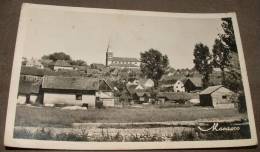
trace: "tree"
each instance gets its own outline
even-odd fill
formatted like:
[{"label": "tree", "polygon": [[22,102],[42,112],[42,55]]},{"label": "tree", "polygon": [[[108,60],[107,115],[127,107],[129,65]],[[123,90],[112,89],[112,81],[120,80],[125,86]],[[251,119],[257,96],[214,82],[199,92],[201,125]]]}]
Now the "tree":
[{"label": "tree", "polygon": [[194,57],[195,57],[193,61],[195,65],[195,69],[201,74],[203,75],[202,82],[203,80],[203,86],[205,89],[208,85],[209,81],[209,77],[210,73],[212,73],[213,68],[212,67],[211,59],[212,57],[207,46],[202,44],[203,43],[199,43],[195,45],[194,52]]},{"label": "tree", "polygon": [[220,39],[215,39],[215,44],[213,46],[213,51],[212,49],[213,55],[213,66],[217,68],[220,68],[222,76],[222,85],[225,81],[225,68],[229,67],[230,65],[230,61],[231,57],[229,49],[226,47],[225,46]]},{"label": "tree", "polygon": [[169,61],[167,55],[162,55],[160,51],[153,49],[148,50],[150,51],[146,51],[143,53],[141,53],[141,65],[140,65],[142,73],[148,78],[152,79],[155,83],[155,87],[159,86],[158,85],[158,81],[161,79],[162,75],[166,73],[169,67]]},{"label": "tree", "polygon": [[73,60],[69,63],[72,65],[82,66],[86,66],[87,64],[85,61],[81,60]]},{"label": "tree", "polygon": [[44,59],[49,59],[55,62],[55,61],[60,60],[72,61],[71,60],[71,59],[70,55],[68,55],[63,52],[57,52],[47,55],[45,55],[41,58]]},{"label": "tree", "polygon": [[236,43],[235,38],[233,27],[232,20],[231,18],[222,18],[221,20],[223,21],[221,25],[223,29],[224,33],[223,34],[219,34],[219,36],[222,42],[224,42],[224,44],[228,47],[229,51],[236,52],[237,52],[237,47]]}]

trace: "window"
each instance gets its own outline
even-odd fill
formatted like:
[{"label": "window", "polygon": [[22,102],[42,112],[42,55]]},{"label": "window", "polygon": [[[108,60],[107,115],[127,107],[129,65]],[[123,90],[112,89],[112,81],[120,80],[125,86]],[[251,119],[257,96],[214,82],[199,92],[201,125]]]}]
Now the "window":
[{"label": "window", "polygon": [[82,95],[80,94],[76,94],[76,100],[82,100]]},{"label": "window", "polygon": [[228,96],[224,95],[223,94],[222,99],[227,99],[227,97]]}]

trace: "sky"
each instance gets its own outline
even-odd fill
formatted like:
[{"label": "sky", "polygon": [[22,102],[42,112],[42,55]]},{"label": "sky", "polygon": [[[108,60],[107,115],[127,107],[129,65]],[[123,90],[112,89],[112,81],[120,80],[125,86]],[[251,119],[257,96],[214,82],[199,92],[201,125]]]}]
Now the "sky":
[{"label": "sky", "polygon": [[67,10],[50,10],[35,8],[30,8],[25,17],[25,36],[23,52],[23,56],[29,58],[35,58],[40,59],[43,55],[47,55],[56,52],[64,52],[70,55],[74,60],[78,59],[85,60],[88,64],[95,63],[101,63],[105,64],[105,52],[109,43],[110,49],[116,57],[131,57],[140,58],[140,52],[147,51],[152,48],[158,50],[163,54],[168,55],[170,66],[176,69],[183,68],[191,68],[194,66],[193,61],[193,51],[195,44],[200,42],[207,45],[211,50],[218,33],[222,33],[221,23],[221,19],[210,19],[165,17],[137,15],[115,14],[105,13],[83,12]]}]

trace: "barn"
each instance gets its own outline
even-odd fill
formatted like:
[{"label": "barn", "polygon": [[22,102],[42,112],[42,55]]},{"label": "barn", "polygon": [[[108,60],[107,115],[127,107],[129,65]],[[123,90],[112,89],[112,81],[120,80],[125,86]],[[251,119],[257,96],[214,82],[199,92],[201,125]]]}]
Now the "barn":
[{"label": "barn", "polygon": [[89,107],[96,107],[96,103],[97,101],[101,101],[106,105],[113,106],[114,104],[113,95],[111,87],[103,80],[100,80],[96,78],[82,77],[73,77],[53,76],[44,76],[41,89],[43,95],[43,99],[42,99],[44,104],[61,104],[76,105],[83,106],[81,105],[86,105]]},{"label": "barn", "polygon": [[19,85],[17,99],[17,103],[21,104],[25,104],[36,103],[39,98],[38,98],[40,83],[38,82],[37,84],[36,82],[20,80]]},{"label": "barn", "polygon": [[232,97],[235,93],[232,91],[228,89],[221,85],[216,85],[218,86],[211,86],[200,92],[199,96],[200,98],[200,105],[203,106],[210,106],[216,108],[234,108],[235,106],[235,101],[232,100]]}]

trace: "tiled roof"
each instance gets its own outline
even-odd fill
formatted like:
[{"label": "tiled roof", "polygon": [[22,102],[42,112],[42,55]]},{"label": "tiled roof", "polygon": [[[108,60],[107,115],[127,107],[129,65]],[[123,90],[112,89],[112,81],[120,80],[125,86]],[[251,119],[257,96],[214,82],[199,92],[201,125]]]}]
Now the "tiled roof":
[{"label": "tiled roof", "polygon": [[43,76],[44,74],[44,69],[39,69],[35,67],[30,67],[22,66],[21,69],[20,74],[27,75],[39,76]]},{"label": "tiled roof", "polygon": [[189,80],[197,87],[202,87],[202,79],[199,77],[194,77],[190,78],[187,79],[191,79]]},{"label": "tiled roof", "polygon": [[70,65],[67,61],[63,60],[57,60],[54,65],[55,66],[67,67],[71,67],[73,65]]},{"label": "tiled roof", "polygon": [[35,94],[39,93],[40,83],[37,83],[29,81],[25,81],[21,80],[19,83],[19,87],[18,92],[20,94],[31,94],[31,93]]},{"label": "tiled roof", "polygon": [[116,61],[127,62],[140,62],[137,58],[133,58],[121,57],[114,57],[113,56],[112,61]]},{"label": "tiled roof", "polygon": [[99,79],[95,78],[83,77],[72,77],[54,76],[44,76],[42,84],[42,88],[45,89],[54,89],[71,90],[98,90],[99,88]]},{"label": "tiled roof", "polygon": [[202,87],[202,79],[199,77],[187,77],[180,80],[185,84],[189,79],[196,87]]},{"label": "tiled roof", "polygon": [[214,92],[220,88],[224,86],[220,85],[217,85],[215,86],[211,86],[200,92],[200,94],[210,94]]},{"label": "tiled roof", "polygon": [[121,67],[139,67],[137,65],[133,64],[120,64],[116,63],[112,63],[108,66]]}]

